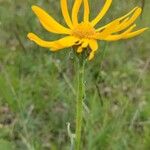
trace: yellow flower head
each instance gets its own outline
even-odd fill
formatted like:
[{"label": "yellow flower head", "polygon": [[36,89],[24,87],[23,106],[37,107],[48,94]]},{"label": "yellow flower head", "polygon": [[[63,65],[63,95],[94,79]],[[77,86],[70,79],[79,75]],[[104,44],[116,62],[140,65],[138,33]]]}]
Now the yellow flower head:
[{"label": "yellow flower head", "polygon": [[[65,27],[60,24],[54,19],[44,11],[44,10],[37,6],[32,6],[32,9],[39,19],[40,22],[45,29],[50,32],[57,34],[61,34],[66,35],[65,37],[55,41],[45,41],[41,39],[36,35],[34,33],[30,33],[28,34],[28,38],[36,43],[42,47],[48,48],[52,51],[56,51],[60,50],[64,48],[75,46],[77,47],[76,51],[78,52],[76,53],[81,53],[85,50],[89,49],[90,52],[88,58],[90,60],[94,58],[95,53],[98,49],[98,45],[97,40],[114,41],[124,39],[131,38],[140,34],[146,30],[148,28],[139,29],[141,30],[133,31],[133,30],[136,26],[135,21],[138,17],[141,14],[142,10],[140,7],[136,7],[127,14],[119,18],[104,26],[97,29],[96,30],[95,26],[104,16],[110,7],[112,0],[106,0],[104,6],[97,16],[93,20],[89,20],[89,13],[90,11],[89,4],[88,0],[75,0],[72,10],[72,13],[70,17],[68,10],[67,1],[68,0],[60,0],[61,8],[64,19],[68,27]],[[84,12],[83,21],[81,22],[78,21],[78,13],[82,3],[84,4]]]}]

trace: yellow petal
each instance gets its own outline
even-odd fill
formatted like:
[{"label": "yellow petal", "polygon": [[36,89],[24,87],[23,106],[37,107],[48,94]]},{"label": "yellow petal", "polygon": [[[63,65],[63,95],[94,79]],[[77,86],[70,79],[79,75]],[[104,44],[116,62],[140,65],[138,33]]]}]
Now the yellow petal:
[{"label": "yellow petal", "polygon": [[42,47],[49,48],[51,49],[49,50],[56,51],[64,48],[73,46],[78,40],[76,37],[71,36],[67,36],[61,39],[55,41],[51,41],[51,42],[40,39],[38,36],[32,33],[30,33],[26,36],[32,41],[33,41],[38,45]]},{"label": "yellow petal", "polygon": [[[107,28],[111,23],[118,20],[118,21],[122,21],[120,24],[120,25],[122,25],[125,23],[129,20],[129,18],[127,18],[130,15],[131,15],[135,10],[138,10],[139,13],[139,7],[136,7],[133,9],[127,14],[121,17],[116,19],[116,20],[113,21],[106,25],[105,26],[99,28],[96,31],[100,31],[100,30],[103,30],[104,28]],[[120,27],[119,25],[116,29]],[[124,20],[123,19],[124,19]],[[122,20],[123,20],[123,21]]]},{"label": "yellow petal", "polygon": [[88,39],[83,39],[81,40],[80,41],[80,45],[77,49],[77,53],[79,53],[83,52],[84,48],[88,47],[89,41]]},{"label": "yellow petal", "polygon": [[109,36],[103,40],[110,41],[115,41],[119,40],[124,36],[120,35],[111,35]]},{"label": "yellow petal", "polygon": [[102,27],[100,32],[98,32],[95,34],[95,38],[101,40],[102,40],[106,37],[112,34],[112,33],[116,28],[119,24],[119,20],[116,20],[112,22],[107,25],[107,27]]},{"label": "yellow petal", "polygon": [[72,29],[73,27],[73,25],[68,11],[67,0],[61,0],[61,7],[62,13],[67,25]]},{"label": "yellow petal", "polygon": [[92,49],[90,50],[94,52],[97,51],[98,47],[98,44],[96,40],[90,39],[89,42],[89,47]]},{"label": "yellow petal", "polygon": [[44,28],[49,31],[54,33],[61,34],[70,34],[71,32],[71,30],[67,28],[65,28],[65,27],[61,25],[49,15],[42,9],[40,7],[36,6],[32,6],[32,9],[39,19]]},{"label": "yellow petal", "polygon": [[130,12],[123,16],[119,18],[119,20],[123,20],[124,19],[130,15],[136,10],[140,7],[136,7],[134,8],[130,11]]},{"label": "yellow petal", "polygon": [[131,32],[136,26],[136,24],[133,25],[127,29],[127,30],[122,33],[122,35],[125,35]]},{"label": "yellow petal", "polygon": [[106,0],[104,7],[102,9],[98,15],[91,23],[94,27],[100,20],[101,20],[108,10],[109,9],[112,2],[112,0]]},{"label": "yellow petal", "polygon": [[116,28],[119,24],[119,20],[116,20],[112,22],[108,24],[108,26],[101,32],[106,35],[107,35],[112,33]]},{"label": "yellow petal", "polygon": [[121,39],[125,39],[134,37],[140,34],[149,28],[144,28],[137,31],[131,32],[136,26],[135,24],[133,25],[129,28],[129,29],[122,33],[117,35],[110,35],[103,40],[110,41],[116,41]]},{"label": "yellow petal", "polygon": [[76,42],[75,45],[81,45],[82,41],[80,40]]},{"label": "yellow petal", "polygon": [[115,35],[111,35],[106,38],[106,40],[111,41],[116,41],[122,39],[136,27],[136,24],[133,25],[125,31],[122,33]]},{"label": "yellow petal", "polygon": [[149,28],[144,28],[139,30],[138,30],[130,33],[123,37],[123,39],[126,39],[131,38],[137,36],[142,33]]},{"label": "yellow petal", "polygon": [[82,53],[83,49],[82,45],[81,47],[80,45],[77,49],[77,53]]},{"label": "yellow petal", "polygon": [[124,38],[122,37],[124,37],[133,30],[136,26],[135,23],[134,25],[129,28],[129,29],[124,32],[119,34],[113,35],[110,34],[109,36],[103,38],[103,40],[110,41],[116,41],[122,39]]},{"label": "yellow petal", "polygon": [[[115,29],[119,27],[120,26],[119,22],[120,24],[120,20],[118,19],[117,19],[113,21],[104,26],[101,27],[95,30],[98,32],[100,32],[105,29],[109,27],[110,28],[113,24],[117,23]],[[128,19],[127,17],[122,23],[127,21]],[[113,29],[114,31],[114,28]]]},{"label": "yellow petal", "polygon": [[29,33],[27,36],[30,40],[35,42],[37,44],[42,47],[44,47],[48,48],[52,46],[52,42],[46,41],[45,41],[41,39],[36,35],[32,33]]},{"label": "yellow petal", "polygon": [[82,48],[86,48],[88,46],[89,42],[89,40],[87,39],[85,39],[82,44],[81,46]]},{"label": "yellow petal", "polygon": [[65,48],[71,47],[72,46],[76,44],[77,41],[78,43],[79,39],[73,36],[67,36],[59,40],[53,42],[52,46],[51,46],[50,50],[55,51]]},{"label": "yellow petal", "polygon": [[77,25],[78,23],[78,14],[82,1],[83,0],[75,0],[75,1],[72,12],[72,19],[73,25]]},{"label": "yellow petal", "polygon": [[89,4],[88,0],[84,0],[84,21],[87,22],[89,21],[89,10],[90,12],[89,8]]},{"label": "yellow petal", "polygon": [[128,27],[133,23],[134,23],[134,22],[138,17],[141,13],[142,11],[142,9],[141,8],[137,8],[132,17],[125,22],[121,23],[121,26],[117,29],[114,31],[117,32],[123,30]]},{"label": "yellow petal", "polygon": [[92,51],[89,55],[88,59],[89,61],[93,59],[95,55],[94,51],[93,53]]},{"label": "yellow petal", "polygon": [[98,44],[96,40],[89,40],[89,46],[91,49],[91,51],[89,55],[88,59],[91,60],[93,59],[98,48]]}]

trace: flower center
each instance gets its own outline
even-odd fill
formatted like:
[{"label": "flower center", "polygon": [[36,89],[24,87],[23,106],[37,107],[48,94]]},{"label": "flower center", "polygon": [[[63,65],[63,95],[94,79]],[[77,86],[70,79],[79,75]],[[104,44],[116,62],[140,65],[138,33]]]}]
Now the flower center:
[{"label": "flower center", "polygon": [[92,37],[96,32],[94,28],[89,24],[91,23],[87,23],[83,22],[79,24],[73,29],[72,34],[74,36],[81,38],[92,38]]}]

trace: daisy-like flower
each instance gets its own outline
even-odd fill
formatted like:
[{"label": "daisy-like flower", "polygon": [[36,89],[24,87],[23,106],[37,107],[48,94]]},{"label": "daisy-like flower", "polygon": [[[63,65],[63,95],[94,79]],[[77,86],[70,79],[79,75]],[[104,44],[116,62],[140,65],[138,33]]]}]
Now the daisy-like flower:
[{"label": "daisy-like flower", "polygon": [[[133,31],[136,26],[135,21],[138,17],[141,14],[142,10],[140,7],[136,7],[127,14],[117,19],[102,27],[96,29],[95,27],[98,22],[102,19],[111,6],[112,0],[106,0],[106,1],[102,9],[97,16],[93,20],[89,20],[89,15],[90,11],[89,4],[88,0],[75,0],[74,3],[72,10],[72,14],[70,16],[68,10],[67,0],[60,0],[62,14],[66,23],[66,25],[69,27],[65,27],[60,24],[54,19],[44,11],[44,10],[37,6],[32,6],[32,9],[34,13],[35,13],[43,27],[48,31],[56,34],[60,34],[65,35],[65,37],[55,41],[47,41],[43,40],[33,33],[28,33],[28,38],[33,41],[37,44],[42,47],[49,48],[50,50],[55,52],[68,47],[76,46],[76,52],[81,54],[84,50],[88,50],[88,55],[89,53],[88,59],[90,60],[94,58],[95,53],[98,49],[98,45],[97,40],[112,41],[116,41],[118,40],[131,38],[136,36],[140,34],[146,30],[148,28],[143,28],[139,30]],[[78,13],[82,3],[84,4],[84,10],[83,21],[79,23],[78,17]]]}]

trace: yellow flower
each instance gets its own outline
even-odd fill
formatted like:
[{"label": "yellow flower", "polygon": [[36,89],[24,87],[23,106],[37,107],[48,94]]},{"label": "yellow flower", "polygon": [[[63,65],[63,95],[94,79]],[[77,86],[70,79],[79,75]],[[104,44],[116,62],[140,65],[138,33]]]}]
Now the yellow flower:
[{"label": "yellow flower", "polygon": [[[98,48],[98,45],[97,40],[112,41],[114,41],[124,39],[131,38],[140,34],[146,30],[148,28],[139,29],[141,30],[133,31],[133,30],[136,26],[135,21],[138,17],[141,14],[142,10],[140,7],[136,7],[127,14],[119,18],[104,26],[97,29],[96,30],[95,26],[104,16],[110,7],[112,0],[106,0],[104,6],[97,16],[93,20],[89,20],[89,13],[90,11],[89,4],[88,0],[75,0],[72,10],[72,13],[70,17],[68,10],[67,1],[68,0],[60,0],[61,8],[64,19],[68,27],[65,27],[60,24],[54,19],[44,11],[44,10],[37,6],[32,6],[32,9],[39,19],[40,22],[44,28],[48,31],[57,34],[67,35],[65,37],[55,41],[45,41],[43,40],[33,33],[28,33],[28,38],[33,41],[37,44],[42,47],[48,48],[52,51],[56,51],[60,50],[64,48],[75,46],[77,47],[76,51],[78,52],[76,53],[82,53],[83,51],[88,49],[89,53],[88,59],[90,60],[93,59],[94,55]],[[78,17],[78,13],[82,3],[83,1],[84,6],[84,10],[83,21],[79,23]]]}]

